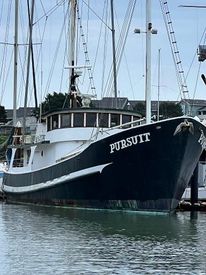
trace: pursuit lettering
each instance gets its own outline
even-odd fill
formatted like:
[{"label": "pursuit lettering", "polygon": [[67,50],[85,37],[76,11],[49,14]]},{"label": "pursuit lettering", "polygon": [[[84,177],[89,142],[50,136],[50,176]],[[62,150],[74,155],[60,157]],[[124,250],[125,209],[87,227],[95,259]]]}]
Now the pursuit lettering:
[{"label": "pursuit lettering", "polygon": [[129,137],[113,143],[111,144],[110,145],[110,153],[115,153],[113,152],[118,151],[134,145],[140,144],[145,142],[149,142],[150,140],[150,133],[148,132],[149,133],[145,133]]}]

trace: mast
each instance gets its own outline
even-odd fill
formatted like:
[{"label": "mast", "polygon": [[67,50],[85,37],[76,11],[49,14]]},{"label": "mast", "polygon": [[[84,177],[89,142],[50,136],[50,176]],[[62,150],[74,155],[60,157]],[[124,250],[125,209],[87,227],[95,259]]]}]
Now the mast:
[{"label": "mast", "polygon": [[111,28],[112,34],[112,43],[113,59],[113,70],[114,86],[115,103],[115,108],[117,108],[117,77],[116,66],[116,62],[115,45],[115,36],[114,19],[113,2],[113,0],[111,0],[111,18],[112,30]]},{"label": "mast", "polygon": [[32,40],[33,23],[34,9],[34,0],[32,0],[31,3],[31,15],[30,12],[29,1],[27,2],[28,6],[28,10],[29,24],[29,44],[28,48],[27,65],[27,70],[26,81],[25,92],[24,105],[24,109],[23,126],[23,141],[24,143],[24,139],[26,124],[26,119],[27,101],[28,97],[29,79],[30,66],[31,56],[31,52],[32,46],[31,48]]},{"label": "mast", "polygon": [[13,95],[13,126],[17,125],[16,124],[17,115],[16,117],[17,102],[17,75],[18,57],[18,9],[19,1],[17,0],[15,0],[15,26],[14,43],[14,78]]},{"label": "mast", "polygon": [[159,49],[158,52],[158,97],[157,112],[157,119],[159,122],[159,118],[160,112],[159,113],[160,109],[159,109],[160,107],[159,101],[160,93],[160,60],[161,62],[160,58],[161,54],[160,55],[161,49]]},{"label": "mast", "polygon": [[68,42],[69,48],[69,77],[70,85],[69,83],[70,92],[69,90],[70,96],[70,108],[75,107],[77,107],[77,99],[76,101],[77,96],[76,85],[75,80],[77,76],[75,73],[74,68],[75,70],[75,48],[76,28],[76,15],[77,1],[75,0],[70,0],[71,13],[70,18],[70,24],[69,29],[70,33],[69,34],[69,44]]},{"label": "mast", "polygon": [[151,36],[152,32],[151,13],[151,0],[146,0],[146,79],[145,88],[146,106],[146,123],[150,123],[151,121]]}]

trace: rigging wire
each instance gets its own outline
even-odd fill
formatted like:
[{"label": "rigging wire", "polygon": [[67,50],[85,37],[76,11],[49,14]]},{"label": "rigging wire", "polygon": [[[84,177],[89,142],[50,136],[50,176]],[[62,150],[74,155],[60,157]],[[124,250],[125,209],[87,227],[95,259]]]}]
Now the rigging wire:
[{"label": "rigging wire", "polygon": [[87,91],[88,94],[90,88],[91,88],[92,94],[94,97],[96,94],[96,88],[95,88],[93,76],[90,64],[90,60],[88,52],[87,41],[86,43],[85,35],[83,30],[82,21],[79,12],[79,8],[77,8],[78,19],[79,21],[80,36],[81,38],[84,51],[85,59],[85,65],[87,66],[87,70],[89,78],[89,85]]},{"label": "rigging wire", "polygon": [[[63,67],[62,69],[60,78],[60,82],[59,89],[61,92],[62,90],[64,75],[64,71],[65,71]],[[67,56],[67,43],[65,43],[64,49],[63,60],[63,64],[67,63],[66,62]],[[67,15],[67,10],[66,3],[65,2],[63,8],[65,19]],[[68,98],[68,91],[66,94],[65,101],[62,106],[62,109],[66,108],[65,107],[66,102]],[[65,41],[67,41],[68,35],[68,31],[67,33],[66,28],[64,33],[65,35]],[[69,86],[68,89],[69,91]]]},{"label": "rigging wire", "polygon": [[3,12],[4,8],[2,7],[4,7],[4,3],[6,2],[2,1],[1,3],[0,12],[0,26],[1,28],[1,24],[3,16]]},{"label": "rigging wire", "polygon": [[[99,34],[98,38],[97,47],[94,59],[93,67],[92,72],[94,75],[94,71],[96,67],[98,54],[99,52],[100,47],[100,43],[102,35],[103,27],[103,22],[101,22]],[[107,10],[106,8],[108,4],[108,1],[104,1],[104,5],[102,11],[102,18],[104,18],[105,11]]]},{"label": "rigging wire", "polygon": [[[126,42],[128,34],[131,21],[136,3],[136,0],[134,0],[129,2],[126,13],[125,14],[124,21],[119,37],[116,49],[117,68],[117,72],[118,72],[120,65]],[[113,94],[112,93],[113,80],[112,73],[112,65],[110,68],[109,74],[104,90],[104,94],[109,95]]]},{"label": "rigging wire", "polygon": [[[120,64],[124,50],[125,42],[126,44],[126,36],[128,33],[131,20],[132,16],[130,13],[132,6],[132,2],[130,2],[128,6],[128,8],[125,16],[124,25],[123,23],[122,29],[120,33],[120,36],[117,47],[117,60],[118,58],[117,66],[117,70],[119,70]],[[108,86],[108,92],[112,93],[113,82],[113,78],[111,74],[110,76],[110,86]],[[124,38],[122,34],[122,32],[125,36]],[[135,4],[135,2],[133,7],[134,9]]]},{"label": "rigging wire", "polygon": [[[200,73],[201,63],[200,61],[199,64],[197,71],[197,75],[194,88],[192,100],[193,100],[191,104],[190,103],[191,113],[194,106],[194,100],[196,95],[198,82],[199,77]],[[195,60],[196,60],[197,55],[197,51],[196,50],[194,54],[188,70],[186,75],[186,79],[188,79],[189,75]],[[205,27],[202,35],[199,41],[199,46],[202,42],[203,39],[203,44],[205,44],[206,39],[205,35],[206,33],[206,29]]]},{"label": "rigging wire", "polygon": [[169,41],[174,64],[175,64],[175,68],[177,80],[181,97],[184,102],[187,103],[186,101],[189,97],[189,93],[187,87],[186,80],[182,66],[182,63],[180,59],[180,55],[179,50],[177,46],[177,43],[174,30],[173,27],[169,9],[167,1],[159,0],[160,5],[163,17],[163,18],[166,28]]},{"label": "rigging wire", "polygon": [[[197,89],[197,86],[200,72],[201,64],[201,62],[199,62],[198,70],[196,79],[195,84],[193,95],[193,98],[192,99],[194,100]],[[193,103],[191,107],[192,109],[193,107]]]},{"label": "rigging wire", "polygon": [[88,6],[88,7],[97,18],[101,21],[102,21],[102,22],[107,28],[111,30],[111,28],[107,23],[103,21],[101,17],[89,6],[88,5],[84,0],[81,0],[85,3],[84,4]]},{"label": "rigging wire", "polygon": [[[47,17],[54,13],[61,5],[65,3],[65,1],[68,1],[66,0],[60,0],[56,2],[58,3],[46,12],[45,13],[45,9],[43,7],[44,12],[44,15],[43,15],[34,22],[33,25],[37,24],[37,23],[45,17]],[[41,2],[42,6],[43,6],[43,2]]]},{"label": "rigging wire", "polygon": [[58,53],[60,49],[60,46],[64,30],[64,26],[66,21],[66,17],[68,16],[68,10],[67,8],[66,16],[64,16],[63,21],[63,23],[61,29],[59,38],[57,44],[54,56],[52,63],[51,69],[50,71],[46,85],[45,92],[44,91],[44,95],[45,97],[46,93],[48,93],[50,86],[52,77],[54,72],[54,68],[57,60]]},{"label": "rigging wire", "polygon": [[[186,79],[187,78],[189,74],[195,59],[196,59],[197,53],[197,51],[195,51],[192,61],[189,67],[188,71],[186,75]],[[205,28],[199,42],[199,46],[201,43],[201,42],[203,39],[204,37],[204,42],[202,43],[205,43],[205,40],[206,28]]]},{"label": "rigging wire", "polygon": [[[7,71],[6,73],[6,68],[5,64],[7,64],[6,61],[8,53],[8,48],[6,44],[3,45],[2,62],[0,70],[0,81],[2,78],[2,92],[0,100],[0,102],[2,102],[5,90],[7,77],[8,77],[8,73]],[[8,5],[8,11],[6,21],[6,26],[4,40],[7,44],[8,41],[9,35],[10,24],[11,20],[11,10],[12,1],[10,1]],[[8,68],[8,71],[11,67],[10,65]]]},{"label": "rigging wire", "polygon": [[[191,111],[194,106],[194,101],[197,90],[198,80],[200,75],[201,63],[200,61],[199,64],[197,74],[195,85],[193,95],[193,99],[192,97],[193,101],[191,107]],[[205,34],[206,30],[206,27],[203,32],[202,36],[200,40],[200,41],[199,45],[204,37],[203,44],[205,44],[206,40]]]}]

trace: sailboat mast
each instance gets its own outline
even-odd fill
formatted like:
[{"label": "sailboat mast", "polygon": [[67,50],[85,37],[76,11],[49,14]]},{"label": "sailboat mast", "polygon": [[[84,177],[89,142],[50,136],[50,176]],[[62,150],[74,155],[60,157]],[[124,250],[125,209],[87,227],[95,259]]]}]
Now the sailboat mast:
[{"label": "sailboat mast", "polygon": [[146,123],[150,123],[151,121],[151,36],[152,32],[151,13],[151,0],[146,0],[146,79],[145,88],[146,106]]},{"label": "sailboat mast", "polygon": [[14,74],[13,97],[13,126],[17,125],[16,124],[17,114],[16,116],[17,102],[17,74],[18,56],[18,12],[19,0],[15,0],[15,26],[14,43]]},{"label": "sailboat mast", "polygon": [[70,13],[71,11],[70,17],[70,21],[69,32],[70,30],[69,37],[69,79],[70,83],[69,84],[70,92],[69,90],[70,96],[70,107],[76,107],[77,103],[76,102],[76,87],[75,80],[76,78],[74,69],[75,63],[75,51],[76,25],[76,14],[77,4],[77,0],[70,0],[70,8],[71,6]]},{"label": "sailboat mast", "polygon": [[111,0],[111,20],[112,30],[111,28],[112,34],[112,42],[113,58],[113,71],[114,83],[114,87],[115,103],[115,108],[117,108],[117,77],[116,66],[116,62],[115,45],[115,36],[114,19],[113,2],[113,0]]},{"label": "sailboat mast", "polygon": [[24,138],[26,126],[26,117],[27,103],[28,97],[29,81],[30,67],[31,55],[32,33],[33,29],[33,25],[34,7],[34,0],[31,0],[31,14],[30,11],[29,2],[27,2],[28,6],[28,10],[29,26],[29,44],[28,48],[27,65],[27,70],[26,79],[25,90],[24,107],[23,125],[23,140],[24,142]]},{"label": "sailboat mast", "polygon": [[161,57],[160,59],[161,55],[161,49],[159,49],[158,52],[158,95],[157,110],[157,121],[159,121],[160,111],[160,103],[159,105],[160,101],[159,103],[160,91],[160,65],[161,65],[160,63],[161,59],[160,61]]}]

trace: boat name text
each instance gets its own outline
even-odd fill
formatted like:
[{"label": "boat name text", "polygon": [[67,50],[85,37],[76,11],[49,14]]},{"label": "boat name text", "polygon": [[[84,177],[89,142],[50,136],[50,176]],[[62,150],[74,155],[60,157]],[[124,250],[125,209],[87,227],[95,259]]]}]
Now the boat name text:
[{"label": "boat name text", "polygon": [[149,133],[145,133],[129,137],[125,139],[123,139],[114,143],[110,144],[110,153],[115,153],[113,152],[118,151],[134,145],[150,141],[149,136],[150,138],[150,133],[148,132]]}]

